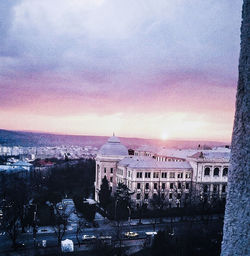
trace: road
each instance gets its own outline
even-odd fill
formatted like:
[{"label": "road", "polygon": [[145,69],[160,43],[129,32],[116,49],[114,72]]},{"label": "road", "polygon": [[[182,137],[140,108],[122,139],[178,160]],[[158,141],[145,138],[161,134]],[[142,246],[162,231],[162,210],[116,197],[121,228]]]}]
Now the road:
[{"label": "road", "polygon": [[[79,235],[80,239],[84,234],[89,235],[93,235],[97,237],[102,235],[103,236],[107,235],[112,237],[114,240],[117,236],[118,228],[111,225],[97,228],[87,228]],[[119,228],[122,230],[122,234],[128,231],[132,231],[138,233],[139,236],[137,237],[138,241],[146,238],[145,232],[154,231],[153,225],[146,224],[142,225],[131,225],[133,226],[124,225]],[[184,234],[187,234],[190,229],[191,222],[177,222],[173,224],[174,230],[170,230],[172,234],[173,232],[175,236],[180,236]],[[52,247],[57,245],[57,236],[53,233],[37,233],[37,241],[39,244],[43,240],[47,240],[47,247]],[[11,242],[5,234],[4,236],[0,236],[0,255],[4,255],[3,253],[8,251],[11,247]],[[20,234],[18,241],[25,243],[27,249],[34,247],[33,242],[33,237],[31,233]],[[63,238],[64,239],[71,239],[76,244],[77,242],[76,235],[74,230],[68,230]],[[167,224],[170,228],[171,224],[169,223],[165,223],[161,224],[155,224],[155,231],[166,228]],[[220,224],[222,228],[221,221],[217,220],[209,221],[209,228],[212,228],[213,224],[216,229]],[[201,220],[196,222],[192,223],[192,230],[200,230],[201,226]],[[130,244],[136,244],[136,240],[130,240],[123,238],[123,243]]]}]

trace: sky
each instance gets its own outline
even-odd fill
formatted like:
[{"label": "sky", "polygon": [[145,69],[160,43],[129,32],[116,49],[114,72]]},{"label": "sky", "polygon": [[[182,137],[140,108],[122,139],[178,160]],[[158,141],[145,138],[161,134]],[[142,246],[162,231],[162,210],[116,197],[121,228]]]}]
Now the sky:
[{"label": "sky", "polygon": [[240,45],[241,1],[237,0],[145,0],[42,0],[14,0],[0,2],[0,129],[39,131],[66,134],[112,135],[113,131],[119,136],[165,139],[184,139],[193,140],[197,139],[231,141],[238,71],[238,62]]}]

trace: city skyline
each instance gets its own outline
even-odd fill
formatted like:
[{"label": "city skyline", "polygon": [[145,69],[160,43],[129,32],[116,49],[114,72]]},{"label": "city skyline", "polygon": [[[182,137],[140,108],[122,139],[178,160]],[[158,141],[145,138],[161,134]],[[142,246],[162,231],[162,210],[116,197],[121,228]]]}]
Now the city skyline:
[{"label": "city skyline", "polygon": [[187,4],[183,1],[149,1],[146,5],[145,1],[107,1],[103,0],[89,1],[52,1],[32,2],[24,0],[1,3],[0,52],[0,128],[14,130],[27,130],[66,134],[110,135],[114,132],[120,137],[137,137],[161,139],[197,139],[231,141],[237,79],[237,69],[239,53],[239,34],[241,1],[197,1]]}]

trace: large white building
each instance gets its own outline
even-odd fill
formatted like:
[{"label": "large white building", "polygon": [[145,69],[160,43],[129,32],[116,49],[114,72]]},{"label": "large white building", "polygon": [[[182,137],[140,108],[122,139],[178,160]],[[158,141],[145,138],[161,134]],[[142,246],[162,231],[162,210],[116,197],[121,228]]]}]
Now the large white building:
[{"label": "large white building", "polygon": [[116,136],[112,136],[100,149],[97,154],[96,161],[96,180],[95,184],[96,192],[96,200],[98,200],[98,193],[102,180],[105,175],[114,193],[118,182],[126,184],[132,193],[132,199],[135,204],[148,203],[156,194],[169,201],[174,206],[181,203],[182,199],[188,198],[193,189],[198,191],[201,196],[206,195],[215,195],[222,197],[226,194],[226,189],[230,150],[225,148],[210,150],[187,150],[161,149],[159,152],[155,147],[151,151],[149,147],[144,147],[145,151],[141,150],[136,150],[134,156],[130,156],[127,149]]}]

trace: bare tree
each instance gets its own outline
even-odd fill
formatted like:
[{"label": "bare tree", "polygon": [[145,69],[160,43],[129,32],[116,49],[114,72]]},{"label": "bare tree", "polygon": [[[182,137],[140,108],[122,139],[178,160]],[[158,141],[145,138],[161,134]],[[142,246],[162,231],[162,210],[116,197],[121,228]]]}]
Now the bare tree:
[{"label": "bare tree", "polygon": [[58,243],[58,245],[59,247],[67,229],[69,214],[70,216],[70,212],[67,211],[67,207],[65,206],[60,207],[60,210],[58,206],[54,205],[53,204],[54,211],[54,215],[53,228],[57,237]]},{"label": "bare tree", "polygon": [[79,248],[81,244],[81,241],[79,237],[80,234],[83,230],[85,221],[83,219],[79,219],[77,223],[76,236],[76,238]]}]

